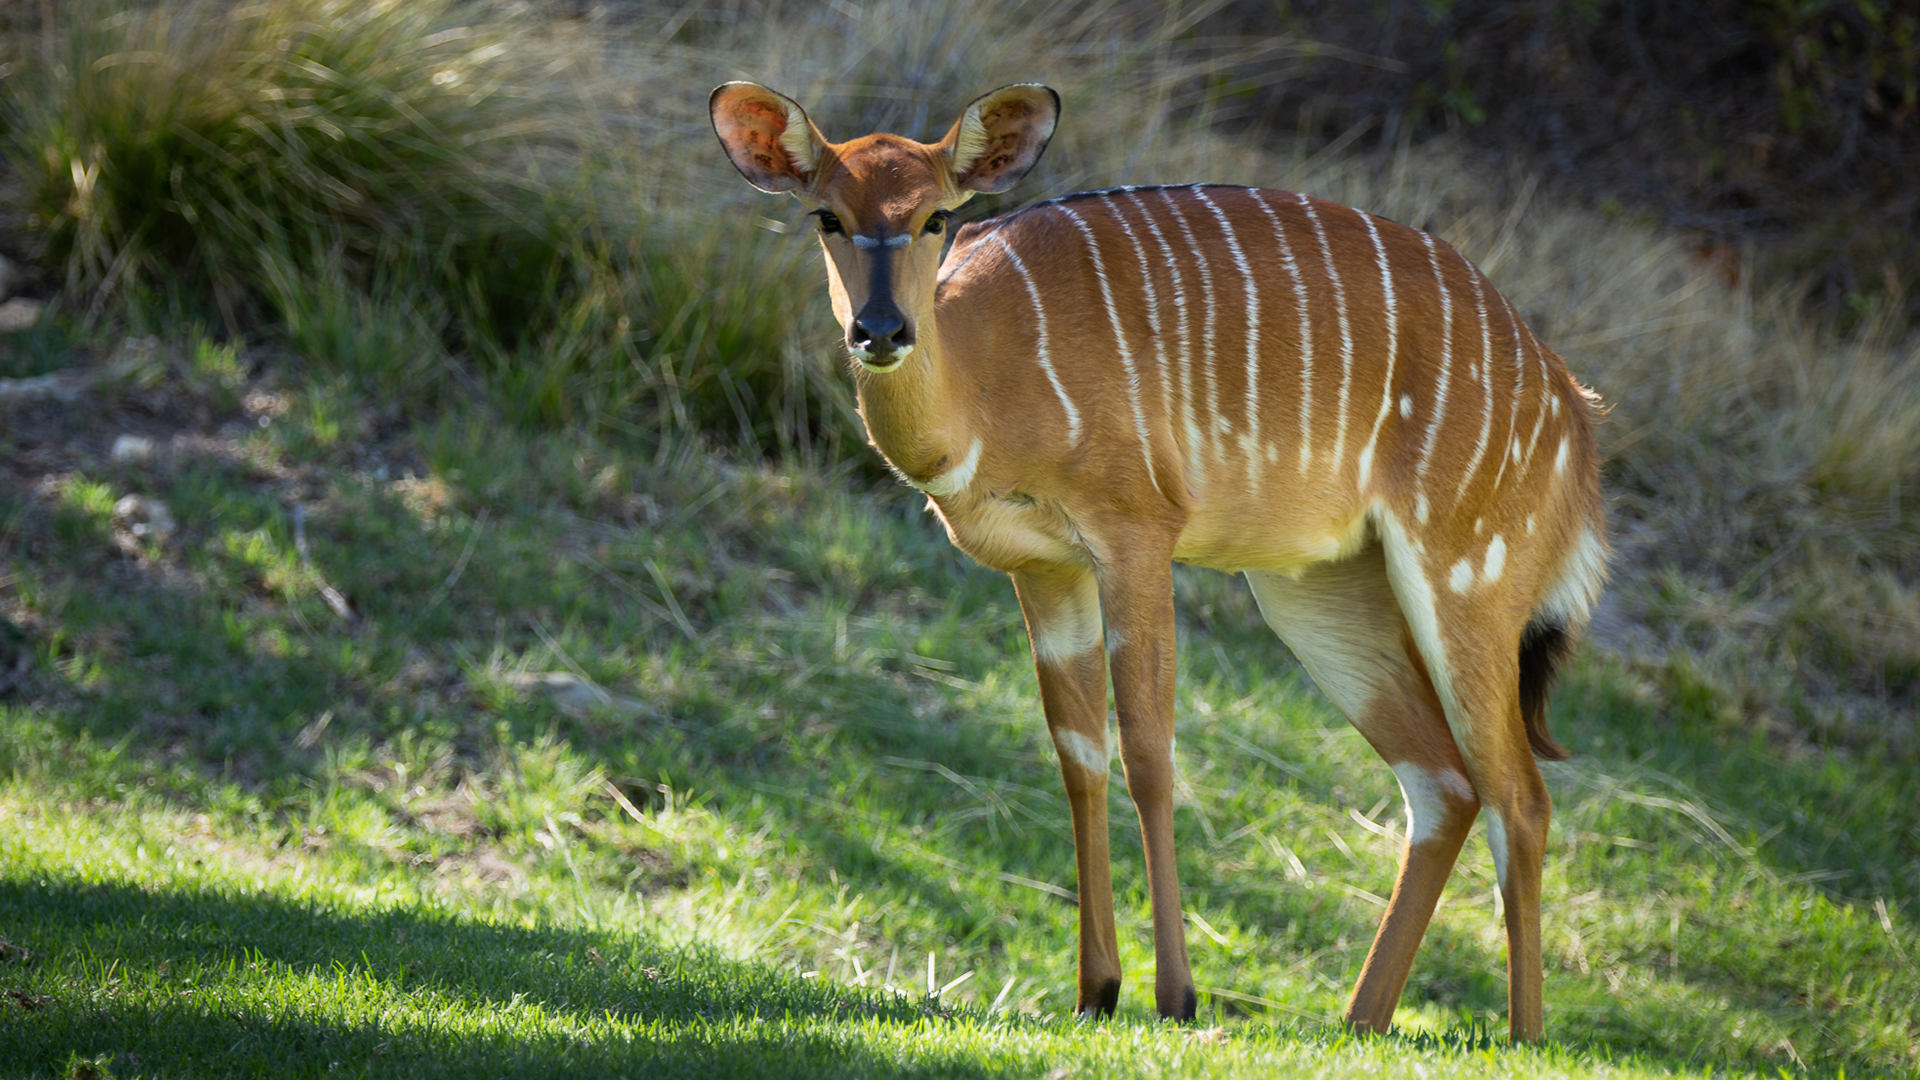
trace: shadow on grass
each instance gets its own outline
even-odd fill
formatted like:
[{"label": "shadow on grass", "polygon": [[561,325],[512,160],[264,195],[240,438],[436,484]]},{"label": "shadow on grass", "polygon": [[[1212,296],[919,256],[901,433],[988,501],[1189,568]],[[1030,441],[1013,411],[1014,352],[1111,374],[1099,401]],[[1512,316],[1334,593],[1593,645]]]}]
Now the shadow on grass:
[{"label": "shadow on grass", "polygon": [[[156,488],[188,523],[182,565],[163,568],[110,554],[117,539],[109,520],[76,504],[14,518],[15,536],[0,533],[0,556],[60,598],[48,639],[84,643],[42,670],[61,706],[29,708],[51,742],[90,736],[178,786],[160,790],[188,810],[202,809],[209,789],[230,781],[265,795],[269,811],[296,805],[321,774],[329,745],[379,741],[409,727],[435,724],[452,744],[557,731],[589,766],[692,777],[715,802],[761,800],[792,842],[851,880],[880,878],[921,903],[955,939],[994,942],[992,913],[948,885],[949,872],[875,844],[876,835],[940,826],[963,787],[914,769],[869,766],[889,758],[938,763],[956,775],[1057,792],[1037,709],[1023,727],[953,713],[953,696],[893,673],[830,662],[830,620],[793,632],[787,667],[771,671],[720,654],[759,648],[750,630],[729,637],[715,629],[755,602],[713,591],[705,611],[688,599],[686,614],[708,638],[687,646],[628,594],[603,587],[541,545],[560,542],[538,521],[481,534],[424,534],[415,511],[374,485],[343,481],[332,514],[311,514],[307,527],[333,580],[355,598],[367,627],[344,628],[314,599],[276,595],[266,584],[291,548],[285,505],[236,462],[193,462]],[[1561,691],[1557,721],[1583,775],[1663,773],[1673,781],[1663,794],[1699,793],[1769,875],[1814,881],[1844,904],[1920,894],[1920,815],[1897,763],[1773,755],[1683,711],[1636,702],[1604,680],[1581,679]],[[561,628],[590,668],[606,653],[714,649],[685,670],[713,684],[658,732],[570,719],[536,703],[493,704],[449,692],[429,712],[408,704],[401,670],[411,649],[484,654],[488,647],[531,648],[537,624]],[[413,915],[352,922],[261,902],[141,895],[144,906],[121,902],[134,920],[173,904],[177,923],[207,932],[274,916],[287,927],[221,947],[276,957],[299,919],[316,920],[352,947],[316,944],[287,965],[341,956],[384,970],[420,963],[420,977],[485,1001],[554,986],[519,968],[543,955],[582,956],[590,935],[501,931]],[[1063,799],[1034,797],[1034,810],[1058,812],[1059,827],[993,830],[971,825],[943,836],[941,851],[971,868],[1073,886]],[[1280,880],[1228,883],[1219,872],[1220,902],[1245,925],[1298,925],[1310,945],[1371,939],[1373,921]],[[1244,695],[1287,663],[1282,647],[1248,618],[1192,637],[1183,659],[1187,681]],[[1496,1011],[1505,997],[1481,943],[1437,932],[1416,967],[1416,989],[1453,1008]],[[1718,966],[1689,959],[1679,973],[1702,993],[1776,1011],[1796,1009],[1793,983],[1819,967],[1804,957],[1769,965],[1763,952],[1754,965]],[[1019,635],[1009,588],[946,562],[925,572],[928,591],[953,597],[967,620],[950,645],[970,665],[1004,654],[960,638],[988,623],[988,603],[1004,604],[996,634]],[[784,599],[858,608],[877,585],[829,596],[837,569],[782,544],[788,518],[711,540],[827,583]],[[236,1018],[198,1014],[188,999],[154,999],[133,1010],[125,999],[91,1006],[129,1032],[202,1025],[191,1046],[245,1042]],[[1624,1001],[1589,1046],[1687,1052],[1633,1019],[1658,1006]],[[705,522],[681,522],[682,536],[616,535],[646,558],[696,568]],[[565,1001],[588,1012],[617,1010],[664,993],[606,975]],[[1623,831],[1686,851],[1686,821],[1623,804]],[[699,992],[671,1024],[713,1024],[753,1017],[728,991]],[[1116,856],[1138,859],[1131,808],[1116,790],[1113,818]],[[1292,780],[1310,799],[1337,802],[1324,767]],[[578,1067],[620,1071],[613,1049],[556,1045],[555,1053],[597,1053]],[[509,959],[498,970],[455,959],[463,942]],[[422,934],[457,934],[442,955],[420,954],[409,919]],[[319,714],[335,717],[323,741],[302,749],[297,735]],[[1911,937],[1918,908],[1894,905],[1887,918]],[[1069,982],[1071,935],[1060,935],[1058,981]],[[78,891],[44,904],[101,910]],[[364,1024],[366,1054],[395,1033]],[[898,541],[914,554],[945,544],[932,536]],[[724,1037],[747,1060],[761,1035]],[[10,903],[32,909],[24,883],[13,883]],[[799,1011],[824,1018],[843,1006],[828,1001]],[[1277,742],[1266,749],[1282,758],[1311,751]],[[843,798],[856,815],[819,804]],[[680,1052],[670,1038],[648,1052]],[[738,967],[715,983],[748,979]]]},{"label": "shadow on grass", "polygon": [[8,1075],[61,1076],[69,1056],[106,1057],[113,1069],[138,1074],[263,1075],[352,1074],[670,1076],[992,1076],[1033,1074],[1035,1062],[986,1063],[962,1049],[943,1054],[938,1036],[915,1040],[915,1033],[951,1023],[929,1004],[807,980],[703,951],[583,931],[502,927],[412,911],[345,917],[325,907],[212,891],[150,892],[141,888],[0,877],[0,918],[10,949],[0,968],[9,1015],[0,1026],[0,1058]]}]

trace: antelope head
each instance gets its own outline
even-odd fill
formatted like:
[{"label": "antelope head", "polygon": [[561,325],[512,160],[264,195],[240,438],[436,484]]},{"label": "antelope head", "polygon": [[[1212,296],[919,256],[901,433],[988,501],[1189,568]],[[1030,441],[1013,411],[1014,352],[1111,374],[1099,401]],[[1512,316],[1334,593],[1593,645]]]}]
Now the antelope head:
[{"label": "antelope head", "polygon": [[930,326],[940,260],[950,215],[976,192],[998,193],[1011,187],[1035,165],[1052,135],[1059,112],[1059,96],[1045,86],[1021,84],[1004,87],[976,99],[937,144],[925,144],[890,134],[876,134],[837,144],[828,142],[795,101],[755,83],[733,81],[716,89],[709,100],[712,124],[732,163],[755,188],[771,193],[789,192],[810,206],[827,259],[831,301],[851,353],[871,373],[896,371],[914,352],[920,333]]}]

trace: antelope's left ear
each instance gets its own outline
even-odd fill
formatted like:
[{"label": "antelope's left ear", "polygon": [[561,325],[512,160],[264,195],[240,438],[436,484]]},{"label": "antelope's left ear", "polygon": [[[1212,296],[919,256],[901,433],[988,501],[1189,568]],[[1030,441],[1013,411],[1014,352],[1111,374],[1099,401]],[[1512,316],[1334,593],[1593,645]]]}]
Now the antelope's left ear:
[{"label": "antelope's left ear", "polygon": [[1038,161],[1051,138],[1059,116],[1060,104],[1058,94],[1040,84],[1016,84],[993,91],[973,101],[939,145],[950,154],[956,185],[961,191],[995,193],[1005,191],[1023,177]]},{"label": "antelope's left ear", "polygon": [[797,103],[776,92],[750,82],[730,82],[715,89],[710,97],[710,116],[715,132],[735,167],[755,188],[771,193],[800,190],[814,182],[827,144]]}]

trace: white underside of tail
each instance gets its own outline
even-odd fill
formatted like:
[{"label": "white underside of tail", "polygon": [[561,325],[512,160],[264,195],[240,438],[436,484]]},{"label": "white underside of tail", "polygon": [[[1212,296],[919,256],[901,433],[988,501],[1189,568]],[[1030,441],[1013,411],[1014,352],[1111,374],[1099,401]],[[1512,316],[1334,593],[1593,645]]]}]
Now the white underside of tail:
[{"label": "white underside of tail", "polygon": [[1535,609],[1534,616],[1571,628],[1584,625],[1598,599],[1607,575],[1607,552],[1592,525],[1583,525],[1579,538],[1563,563],[1558,577],[1546,596]]}]

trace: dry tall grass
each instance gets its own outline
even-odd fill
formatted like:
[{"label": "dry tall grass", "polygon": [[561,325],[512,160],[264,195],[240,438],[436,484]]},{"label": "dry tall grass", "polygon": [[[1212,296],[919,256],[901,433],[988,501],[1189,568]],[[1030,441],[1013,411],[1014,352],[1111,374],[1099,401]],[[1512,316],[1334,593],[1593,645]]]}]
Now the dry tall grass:
[{"label": "dry tall grass", "polygon": [[[443,334],[521,415],[769,445],[825,445],[825,454],[860,453],[811,242],[799,229],[801,207],[748,191],[713,144],[703,107],[708,89],[727,78],[754,78],[796,96],[834,139],[882,128],[933,139],[973,95],[1011,81],[1045,81],[1063,93],[1064,123],[1041,168],[1013,194],[1020,201],[1106,184],[1216,180],[1304,190],[1439,232],[1478,262],[1612,408],[1604,433],[1620,545],[1615,585],[1597,637],[1630,656],[1663,692],[1712,700],[1732,728],[1914,755],[1920,738],[1920,343],[1895,341],[1889,321],[1842,342],[1801,318],[1793,291],[1744,292],[1691,260],[1684,239],[1586,209],[1440,143],[1351,157],[1268,133],[1226,134],[1210,125],[1209,67],[1221,54],[1260,58],[1283,73],[1294,43],[1208,39],[1209,2],[1174,10],[1127,0],[938,6],[910,0],[819,5],[739,1],[704,7],[629,4],[595,19],[548,19],[532,29],[521,11],[431,6],[462,47],[515,70],[539,104],[534,127],[504,141],[519,187],[566,226],[565,265],[530,285],[523,334]],[[375,296],[377,303],[300,301],[297,291],[341,287],[324,267],[258,286],[287,322],[392,318],[403,325],[373,341],[419,342],[421,320],[459,320],[475,306],[461,295]],[[15,105],[16,161],[40,162],[47,190],[74,194],[90,170],[84,142],[35,139],[33,116],[60,116],[55,101],[40,113]],[[68,241],[83,277],[139,257],[136,234],[97,245],[79,230]],[[393,4],[280,0],[248,10],[341,18]],[[370,338],[308,329],[291,335],[315,353]],[[457,118],[485,133],[525,118],[511,111]],[[402,51],[382,63],[437,63],[430,50]],[[980,198],[966,212],[978,217],[1012,203]],[[519,151],[533,145],[570,147],[573,158]],[[204,13],[210,6],[185,2],[160,9]]]}]

